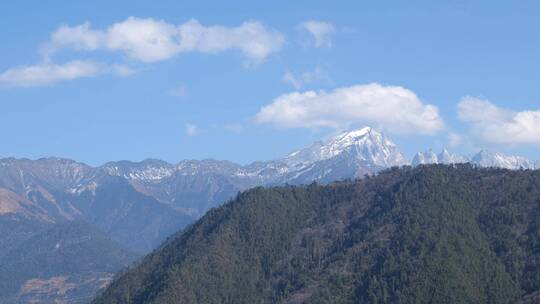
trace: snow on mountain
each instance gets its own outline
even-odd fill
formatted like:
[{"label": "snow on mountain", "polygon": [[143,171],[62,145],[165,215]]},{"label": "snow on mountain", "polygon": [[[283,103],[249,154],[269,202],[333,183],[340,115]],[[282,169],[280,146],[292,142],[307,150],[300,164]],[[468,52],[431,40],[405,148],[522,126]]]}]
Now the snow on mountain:
[{"label": "snow on mountain", "polygon": [[364,127],[360,129],[341,133],[325,141],[318,141],[310,146],[292,153],[281,159],[275,161],[273,163],[284,164],[285,168],[277,180],[278,183],[289,183],[296,184],[309,183],[314,181],[327,182],[341,179],[362,177],[366,174],[372,174],[389,167],[405,165],[409,163],[394,143],[381,133],[369,127]]},{"label": "snow on mountain", "polygon": [[457,154],[450,153],[447,149],[443,149],[438,155],[431,150],[426,151],[417,153],[414,157],[412,161],[412,165],[414,166],[422,164],[447,164],[466,163],[471,161],[467,158]]},{"label": "snow on mountain", "polygon": [[506,155],[502,153],[490,152],[486,150],[482,150],[470,159],[461,155],[450,153],[448,150],[444,149],[441,153],[437,155],[430,150],[417,153],[413,159],[412,164],[416,166],[422,164],[446,164],[465,163],[469,162],[477,165],[481,167],[485,167],[502,168],[515,170],[520,169],[540,169],[540,163],[520,156]]},{"label": "snow on mountain", "polygon": [[[408,161],[393,142],[383,134],[367,126],[360,129],[344,132],[324,141],[318,141],[307,147],[292,153],[280,159],[269,161],[260,161],[244,166],[227,161],[209,160],[185,160],[175,165],[160,160],[148,159],[141,162],[134,162],[122,161],[108,163],[102,167],[108,174],[123,177],[139,186],[168,184],[167,194],[175,189],[174,185],[183,176],[201,177],[205,176],[211,179],[222,178],[232,185],[231,189],[242,189],[256,185],[290,183],[308,183],[312,181],[328,181],[346,178],[355,178],[374,173],[389,167],[407,165]],[[417,153],[412,160],[412,165],[427,164],[450,164],[471,162],[483,167],[497,167],[513,169],[526,168],[540,168],[540,164],[518,156],[509,156],[499,153],[494,153],[482,151],[471,159],[448,151],[444,149],[438,154],[430,150]]]},{"label": "snow on mountain", "polygon": [[108,163],[101,167],[105,171],[109,174],[115,176],[120,176],[133,181],[133,180],[143,182],[155,182],[172,175],[175,171],[174,166],[164,161],[153,159],[147,159],[140,162],[122,161],[112,162]]},{"label": "snow on mountain", "polygon": [[449,152],[445,147],[437,157],[438,159],[438,163],[447,164],[449,164],[466,163],[471,161],[468,158],[458,154],[454,154]]},{"label": "snow on mountain", "polygon": [[395,144],[382,134],[369,127],[365,127],[360,129],[348,132],[344,132],[332,138],[326,142],[317,142],[308,147],[292,153],[280,160],[290,166],[305,165],[335,157],[345,152],[358,160],[382,167],[388,167],[404,165],[408,163]]},{"label": "snow on mountain", "polygon": [[395,144],[382,134],[369,127],[365,127],[360,129],[341,133],[329,140],[316,142],[310,146],[276,160],[255,162],[245,166],[226,161],[208,159],[202,160],[184,160],[175,165],[162,161],[150,159],[139,162],[119,161],[106,164],[100,168],[111,175],[125,178],[138,190],[157,199],[163,203],[172,205],[178,210],[182,210],[192,214],[201,215],[210,208],[227,200],[238,192],[254,186],[264,185],[295,184],[304,184],[314,182],[331,182],[336,180],[361,177],[367,174],[373,174],[388,167],[406,165],[408,162]]},{"label": "snow on mountain", "polygon": [[412,161],[412,165],[414,166],[422,164],[435,164],[439,163],[439,161],[438,156],[431,150],[427,150],[429,151],[422,152],[418,152],[414,157]]},{"label": "snow on mountain", "polygon": [[494,152],[490,152],[486,150],[482,150],[472,158],[472,162],[482,167],[493,167],[510,169],[514,170],[521,169],[539,169],[540,167],[539,163],[520,156],[507,155],[500,153]]},{"label": "snow on mountain", "polygon": [[394,143],[384,135],[369,127],[365,127],[360,129],[342,133],[325,141],[318,141],[307,147],[276,160],[256,162],[246,166],[242,166],[231,162],[214,160],[185,160],[175,165],[160,161],[151,159],[136,163],[127,161],[112,162],[101,167],[109,174],[123,177],[137,184],[157,184],[173,179],[177,179],[181,176],[221,176],[243,185],[278,184],[283,182],[298,183],[318,180],[352,178],[368,173],[374,173],[385,168],[409,164],[406,159]]}]

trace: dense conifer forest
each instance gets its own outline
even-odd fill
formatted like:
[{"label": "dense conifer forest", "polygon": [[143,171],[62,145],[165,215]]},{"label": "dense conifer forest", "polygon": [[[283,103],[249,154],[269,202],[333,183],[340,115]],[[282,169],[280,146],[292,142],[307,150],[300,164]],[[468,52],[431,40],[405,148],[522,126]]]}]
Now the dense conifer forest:
[{"label": "dense conifer forest", "polygon": [[538,303],[540,299],[540,171],[525,170],[481,169],[466,164],[453,166],[437,165],[389,169],[377,175],[356,181],[343,181],[325,185],[288,186],[269,188],[256,188],[239,194],[233,201],[210,211],[199,221],[173,236],[158,249],[118,276],[108,289],[95,299],[94,304],[131,303]]}]

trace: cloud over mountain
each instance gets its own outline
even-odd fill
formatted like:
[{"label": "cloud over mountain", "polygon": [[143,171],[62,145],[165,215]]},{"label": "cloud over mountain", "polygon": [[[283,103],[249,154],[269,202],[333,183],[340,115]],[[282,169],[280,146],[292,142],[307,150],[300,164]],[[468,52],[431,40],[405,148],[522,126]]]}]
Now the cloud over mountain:
[{"label": "cloud over mountain", "polygon": [[486,100],[474,97],[465,97],[457,104],[459,118],[462,120],[471,124],[473,134],[487,142],[497,144],[530,145],[533,144],[540,144],[540,110],[535,110],[513,111],[499,107],[492,103]]},{"label": "cloud over mountain", "polygon": [[374,125],[381,129],[396,133],[435,134],[444,128],[444,123],[436,106],[422,102],[415,93],[405,88],[396,86],[385,86],[375,83],[369,84],[338,88],[330,92],[320,91],[293,92],[279,96],[269,104],[261,108],[255,119],[256,123],[269,124],[279,128],[315,128],[319,127],[344,128],[353,124],[369,124]]}]

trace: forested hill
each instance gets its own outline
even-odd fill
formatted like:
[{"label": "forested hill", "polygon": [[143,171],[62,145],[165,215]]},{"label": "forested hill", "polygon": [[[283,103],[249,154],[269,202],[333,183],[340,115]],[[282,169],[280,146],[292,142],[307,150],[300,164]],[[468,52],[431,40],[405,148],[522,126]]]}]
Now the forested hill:
[{"label": "forested hill", "polygon": [[354,182],[340,182],[329,185],[289,186],[265,189],[256,188],[240,194],[235,200],[211,211],[190,227],[174,236],[160,248],[148,256],[137,266],[122,273],[94,303],[390,303],[537,303],[540,299],[540,171],[513,171],[497,169],[476,169],[468,165],[431,165],[414,168],[392,169],[373,177]]}]

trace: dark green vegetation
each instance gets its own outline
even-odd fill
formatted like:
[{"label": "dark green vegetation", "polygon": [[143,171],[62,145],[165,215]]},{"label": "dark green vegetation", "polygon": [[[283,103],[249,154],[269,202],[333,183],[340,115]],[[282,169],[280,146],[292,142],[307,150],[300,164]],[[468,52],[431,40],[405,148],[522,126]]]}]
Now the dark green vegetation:
[{"label": "dark green vegetation", "polygon": [[160,248],[148,256],[138,265],[120,275],[94,303],[423,303],[514,303],[526,299],[530,304],[539,299],[540,283],[540,171],[514,171],[494,169],[476,169],[468,165],[448,166],[437,165],[388,170],[374,177],[354,182],[341,182],[325,186],[314,185],[298,187],[256,188],[239,195],[234,201],[210,211],[199,221],[171,238]]},{"label": "dark green vegetation", "polygon": [[109,282],[113,273],[128,265],[137,257],[126,250],[92,225],[81,222],[66,222],[53,225],[23,242],[0,259],[0,303],[27,303],[35,301],[42,303],[54,302],[54,300],[61,300],[67,302],[77,302],[83,299],[90,299],[101,286]]}]

